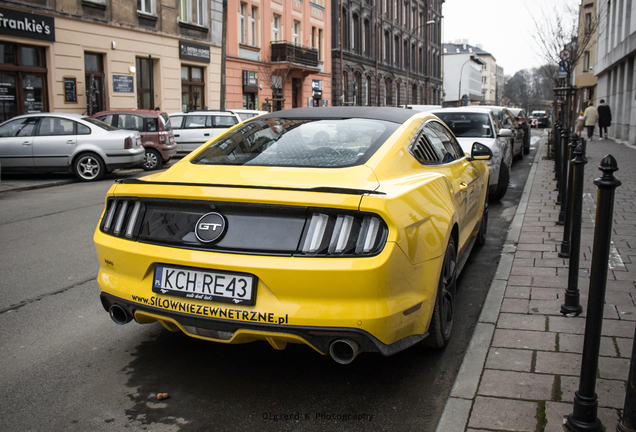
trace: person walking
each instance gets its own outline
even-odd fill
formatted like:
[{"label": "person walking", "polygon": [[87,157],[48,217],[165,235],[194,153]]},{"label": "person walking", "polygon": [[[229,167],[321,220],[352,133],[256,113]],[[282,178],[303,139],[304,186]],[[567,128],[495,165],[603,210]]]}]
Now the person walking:
[{"label": "person walking", "polygon": [[585,125],[587,130],[588,140],[592,140],[594,132],[595,126],[598,120],[598,113],[592,101],[590,101],[587,108],[584,112],[585,121]]},{"label": "person walking", "polygon": [[580,137],[581,135],[585,125],[585,121],[584,112],[580,112],[580,116],[577,118],[575,126],[575,131]]},{"label": "person walking", "polygon": [[597,108],[598,115],[599,133],[601,138],[607,139],[607,129],[611,124],[611,120],[612,120],[610,107],[606,104],[604,99],[601,99],[598,109]]}]

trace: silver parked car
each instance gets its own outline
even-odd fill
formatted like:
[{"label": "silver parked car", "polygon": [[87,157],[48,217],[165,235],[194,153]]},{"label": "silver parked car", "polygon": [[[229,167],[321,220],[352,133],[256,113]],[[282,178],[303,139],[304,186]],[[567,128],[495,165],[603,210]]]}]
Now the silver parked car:
[{"label": "silver parked car", "polygon": [[71,171],[82,181],[92,181],[100,179],[105,173],[116,169],[140,166],[144,160],[144,153],[139,132],[135,131],[120,130],[93,118],[77,114],[61,113],[39,113],[18,116],[0,124],[0,162],[3,171]]},{"label": "silver parked car", "polygon": [[485,145],[491,149],[493,157],[485,162],[490,168],[489,190],[490,198],[498,201],[503,198],[508,188],[509,176],[513,158],[513,154],[510,139],[514,135],[510,129],[500,128],[497,119],[489,108],[458,107],[431,111],[436,115],[450,128],[457,138],[464,152],[470,154],[474,142],[478,142]]},{"label": "silver parked car", "polygon": [[192,111],[194,112],[176,113],[169,114],[170,120],[177,145],[177,154],[184,155],[189,153],[198,148],[198,147],[242,121],[238,114],[228,111]]}]

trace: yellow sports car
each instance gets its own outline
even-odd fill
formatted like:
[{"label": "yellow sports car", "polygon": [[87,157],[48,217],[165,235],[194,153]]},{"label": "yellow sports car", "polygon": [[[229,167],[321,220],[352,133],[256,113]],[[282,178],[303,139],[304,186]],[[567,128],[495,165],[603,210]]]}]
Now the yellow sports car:
[{"label": "yellow sports car", "polygon": [[287,343],[303,343],[345,365],[363,351],[390,355],[420,342],[429,347],[444,347],[452,332],[456,278],[475,243],[484,243],[487,226],[488,168],[483,161],[493,157],[490,148],[475,142],[470,156],[465,154],[448,128],[432,114],[397,108],[336,107],[294,109],[266,114],[244,122],[213,139],[164,172],[136,179],[119,180],[107,193],[105,209],[94,236],[100,267],[98,279],[102,304],[117,324],[159,322],[170,331],[181,331],[190,336],[222,343],[242,343],[263,339],[276,349],[284,349]]}]

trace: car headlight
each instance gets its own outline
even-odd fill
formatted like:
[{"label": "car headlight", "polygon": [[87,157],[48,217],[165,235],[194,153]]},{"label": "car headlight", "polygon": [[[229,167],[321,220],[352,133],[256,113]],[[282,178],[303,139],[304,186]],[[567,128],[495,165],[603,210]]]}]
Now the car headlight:
[{"label": "car headlight", "polygon": [[317,211],[312,214],[301,241],[301,253],[305,255],[326,256],[369,256],[377,254],[382,250],[387,238],[388,229],[383,220],[376,215],[364,214],[349,214],[336,212],[332,214]]}]

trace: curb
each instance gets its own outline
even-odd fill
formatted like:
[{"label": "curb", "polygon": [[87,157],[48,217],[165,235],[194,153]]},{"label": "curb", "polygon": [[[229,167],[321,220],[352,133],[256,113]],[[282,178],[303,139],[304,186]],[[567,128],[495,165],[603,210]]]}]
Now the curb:
[{"label": "curb", "polygon": [[543,153],[545,142],[541,140],[536,154],[514,217],[512,222],[502,251],[501,258],[470,342],[449,397],[435,432],[456,432],[465,430],[476,394],[496,325],[515,254],[532,187],[540,159]]},{"label": "curb", "polygon": [[75,180],[59,180],[61,181],[43,183],[43,184],[23,186],[7,188],[8,189],[2,189],[2,184],[0,181],[0,194],[8,192],[19,191],[23,191],[30,190],[39,189],[57,186],[74,183],[77,181]]}]

